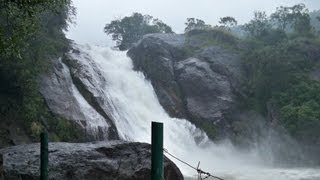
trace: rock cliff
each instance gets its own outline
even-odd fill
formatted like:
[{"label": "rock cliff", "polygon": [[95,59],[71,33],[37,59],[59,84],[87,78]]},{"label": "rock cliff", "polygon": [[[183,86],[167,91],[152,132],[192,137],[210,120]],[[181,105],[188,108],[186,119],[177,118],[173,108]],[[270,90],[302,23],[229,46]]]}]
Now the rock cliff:
[{"label": "rock cliff", "polygon": [[[235,50],[224,48],[220,45],[216,45],[204,46],[199,39],[191,38],[194,36],[171,34],[153,34],[147,35],[132,48],[127,53],[132,59],[136,70],[142,71],[148,79],[150,79],[161,104],[171,116],[187,118],[203,129],[211,131],[212,136],[227,134],[231,131],[231,125],[230,118],[226,118],[234,109],[238,103],[238,98],[241,93],[241,84],[242,76],[240,64],[240,56]],[[215,127],[216,130],[209,130],[208,126]]]}]

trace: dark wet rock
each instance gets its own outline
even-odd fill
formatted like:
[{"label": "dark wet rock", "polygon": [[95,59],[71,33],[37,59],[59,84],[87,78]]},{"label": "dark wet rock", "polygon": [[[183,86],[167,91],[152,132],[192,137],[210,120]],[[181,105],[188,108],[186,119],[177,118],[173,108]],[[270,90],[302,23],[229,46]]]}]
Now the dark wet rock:
[{"label": "dark wet rock", "polygon": [[177,64],[177,80],[180,85],[182,93],[183,92],[188,112],[193,119],[209,121],[213,121],[215,124],[219,124],[224,123],[224,118],[223,116],[225,112],[230,109],[233,103],[234,99],[230,83],[227,77],[212,70],[209,63],[200,60],[196,58],[188,58],[187,60],[181,61]]},{"label": "dark wet rock", "polygon": [[182,35],[172,34],[152,34],[144,37],[136,46],[132,48],[128,51],[128,55],[132,58],[134,65],[135,69],[144,72],[147,78],[151,79],[152,84],[159,99],[161,105],[164,106],[167,111],[171,116],[180,117],[185,117],[185,110],[179,87],[175,79],[175,75],[174,64],[175,60],[184,57],[184,52],[182,48],[186,38]]},{"label": "dark wet rock", "polygon": [[144,37],[141,41],[128,51],[128,55],[132,58],[136,70],[142,71],[151,81],[159,100],[161,104],[172,117],[183,117],[191,120],[197,124],[218,126],[222,134],[226,133],[230,130],[231,124],[226,116],[231,113],[238,103],[237,98],[242,95],[241,89],[242,75],[240,64],[240,55],[233,50],[224,48],[214,45],[207,47],[200,47],[202,43],[192,43],[192,39],[185,35],[159,34],[153,34]]},{"label": "dark wet rock", "polygon": [[[49,179],[54,180],[110,180],[118,179],[125,180],[150,180],[151,156],[150,145],[145,143],[133,143],[117,141],[111,141],[111,142],[81,143],[49,143]],[[39,148],[40,150],[39,144],[30,144],[26,145],[14,146],[0,150],[0,152],[4,157],[4,172],[5,179],[18,180],[32,180],[39,179]],[[164,178],[167,180],[180,180],[184,178],[176,165],[165,157],[164,167],[165,171]]]}]

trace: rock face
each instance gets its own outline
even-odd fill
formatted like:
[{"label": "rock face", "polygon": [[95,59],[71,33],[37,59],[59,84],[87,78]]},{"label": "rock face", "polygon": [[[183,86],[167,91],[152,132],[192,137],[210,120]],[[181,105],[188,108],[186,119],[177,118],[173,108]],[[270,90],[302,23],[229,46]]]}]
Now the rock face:
[{"label": "rock face", "polygon": [[145,73],[145,74],[151,81],[159,100],[161,105],[163,105],[170,115],[177,117],[185,117],[186,114],[183,101],[181,93],[178,84],[176,80],[174,59],[180,59],[181,56],[184,56],[183,52],[181,49],[185,41],[185,37],[181,35],[169,34],[151,34],[153,35],[148,35],[134,47],[128,51],[128,55],[132,58],[135,68]]},{"label": "rock face", "polygon": [[171,116],[188,118],[196,124],[211,124],[214,126],[218,126],[221,131],[220,133],[225,134],[230,128],[230,123],[226,117],[234,108],[237,103],[237,97],[241,93],[240,88],[242,74],[240,70],[240,60],[239,55],[235,52],[215,45],[206,47],[197,47],[198,45],[190,41],[189,37],[184,35],[168,34],[152,34],[144,37],[139,43],[128,51],[128,55],[132,58],[135,68],[143,72],[151,81],[161,104]]},{"label": "rock face", "polygon": [[108,134],[108,139],[115,140],[119,139],[118,131],[113,119],[111,119],[112,115],[111,116],[112,107],[111,103],[104,93],[104,88],[108,86],[105,78],[102,74],[101,69],[97,67],[97,65],[94,61],[90,55],[83,51],[81,51],[77,45],[74,45],[73,50],[66,55],[63,60],[67,64],[70,69],[70,73],[74,83],[77,88],[90,106],[96,110],[96,112],[100,114],[107,122],[110,127]]},{"label": "rock face", "polygon": [[[151,158],[150,145],[143,143],[133,143],[117,141],[110,141],[112,142],[80,143],[82,144],[72,143],[49,143],[49,179],[54,180],[112,180],[116,179],[127,180],[150,180],[151,178],[150,172],[151,164]],[[0,150],[0,152],[4,157],[4,173],[5,179],[18,180],[28,180],[39,179],[39,152],[40,148],[39,144],[30,144],[26,145],[14,146]],[[180,180],[184,178],[178,168],[169,159],[165,158],[164,167],[165,171],[164,175],[166,180]]]},{"label": "rock face", "polygon": [[69,68],[61,60],[55,61],[53,66],[53,70],[47,75],[42,76],[40,82],[40,91],[45,99],[48,106],[51,111],[55,114],[66,119],[74,122],[78,124],[83,131],[85,131],[87,141],[88,140],[93,140],[116,139],[112,135],[114,130],[111,128],[111,123],[107,123],[106,118],[101,115],[96,109],[92,108],[81,94],[77,87],[75,85],[71,76]]}]

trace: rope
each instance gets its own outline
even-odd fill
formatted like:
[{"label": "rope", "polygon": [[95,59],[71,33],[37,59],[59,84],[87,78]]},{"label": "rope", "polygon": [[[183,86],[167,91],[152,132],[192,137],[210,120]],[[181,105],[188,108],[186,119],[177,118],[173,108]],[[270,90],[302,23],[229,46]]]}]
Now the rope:
[{"label": "rope", "polygon": [[[195,167],[184,161],[170,153],[169,152],[168,150],[164,148],[163,151],[169,155],[170,156],[184,164],[188,166],[196,171],[197,171],[198,175],[198,179],[200,180],[207,179],[207,178],[212,177],[219,180],[225,180],[221,178],[210,174],[209,172],[206,172],[202,170],[199,168],[200,164],[200,160],[198,163],[197,167]],[[205,177],[201,177],[204,175],[205,175]]]}]

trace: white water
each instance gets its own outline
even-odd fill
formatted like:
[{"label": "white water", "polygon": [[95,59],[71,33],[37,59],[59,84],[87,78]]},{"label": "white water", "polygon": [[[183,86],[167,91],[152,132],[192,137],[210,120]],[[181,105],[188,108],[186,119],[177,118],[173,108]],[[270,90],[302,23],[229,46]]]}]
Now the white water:
[{"label": "white water", "polygon": [[[261,159],[261,154],[254,150],[244,153],[239,152],[227,141],[218,145],[210,141],[205,134],[189,122],[183,119],[170,118],[159,103],[156,95],[150,82],[146,80],[142,73],[134,71],[131,59],[127,57],[125,52],[114,51],[108,48],[92,46],[79,46],[80,51],[88,54],[101,72],[107,83],[103,86],[99,87],[99,91],[109,103],[111,110],[111,114],[121,138],[130,141],[151,142],[151,121],[164,122],[164,145],[167,150],[173,154],[195,166],[196,166],[199,160],[201,163],[200,167],[204,170],[226,179],[249,180],[266,180],[274,179],[278,180],[293,179],[320,179],[320,173],[319,169],[288,169],[274,168],[270,167],[272,159],[268,162],[265,157]],[[185,176],[194,176],[196,172],[188,167],[178,162],[171,158],[179,167]],[[89,60],[78,56],[78,57],[80,62]],[[194,138],[201,139],[200,143],[195,142]]]}]

